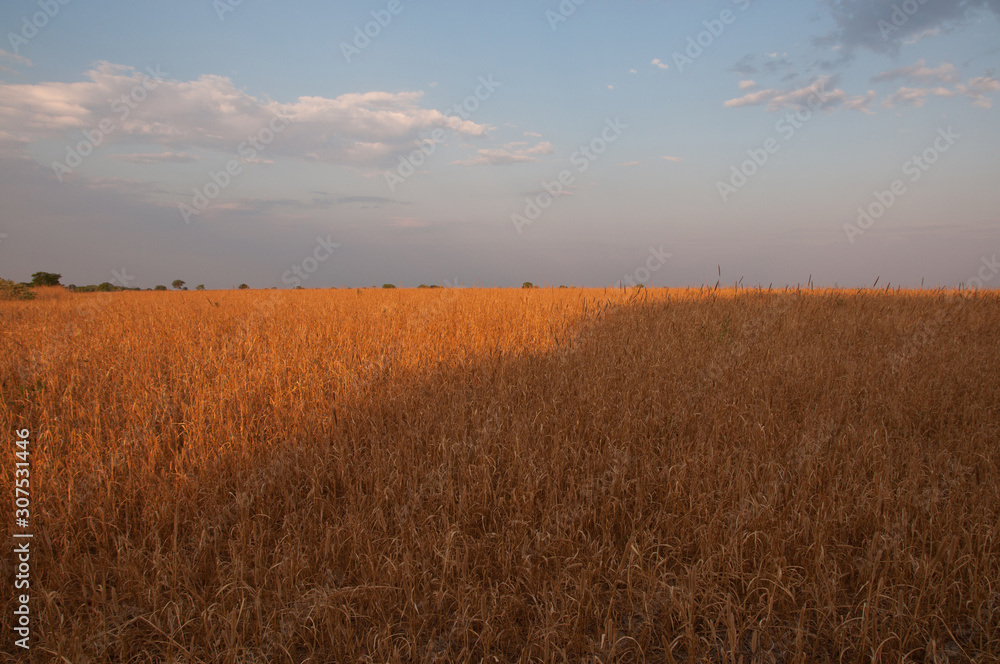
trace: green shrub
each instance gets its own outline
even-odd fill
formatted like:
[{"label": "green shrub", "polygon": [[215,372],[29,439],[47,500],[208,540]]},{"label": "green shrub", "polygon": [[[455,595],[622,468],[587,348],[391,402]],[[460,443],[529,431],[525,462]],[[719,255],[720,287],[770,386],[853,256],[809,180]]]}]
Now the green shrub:
[{"label": "green shrub", "polygon": [[30,300],[35,298],[36,294],[28,288],[22,284],[4,279],[0,279],[0,300]]}]

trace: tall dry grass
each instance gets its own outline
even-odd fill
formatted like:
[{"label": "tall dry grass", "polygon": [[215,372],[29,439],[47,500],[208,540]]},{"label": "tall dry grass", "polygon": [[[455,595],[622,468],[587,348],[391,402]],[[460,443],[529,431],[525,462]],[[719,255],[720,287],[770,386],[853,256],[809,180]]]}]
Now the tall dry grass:
[{"label": "tall dry grass", "polygon": [[[0,483],[12,495],[14,429],[32,431],[34,661],[74,662],[996,662],[1000,656],[1000,333],[1000,298],[993,294],[846,292],[487,290],[341,291],[65,294],[0,304],[0,426],[5,442]],[[12,659],[12,590],[2,596],[1,651]],[[13,577],[13,555],[0,556],[5,589]],[[10,543],[13,513],[0,519],[2,539]]]}]

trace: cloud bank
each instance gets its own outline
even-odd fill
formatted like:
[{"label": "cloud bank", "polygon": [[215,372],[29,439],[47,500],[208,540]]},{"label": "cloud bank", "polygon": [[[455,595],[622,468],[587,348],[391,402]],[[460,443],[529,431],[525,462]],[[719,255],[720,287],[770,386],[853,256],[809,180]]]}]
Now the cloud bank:
[{"label": "cloud bank", "polygon": [[114,123],[114,130],[106,135],[108,142],[153,144],[174,157],[129,155],[132,164],[174,160],[192,149],[216,149],[230,154],[250,135],[256,135],[278,116],[291,123],[267,149],[273,155],[341,165],[376,167],[390,163],[393,154],[412,149],[415,141],[426,132],[437,127],[449,129],[464,137],[485,136],[490,127],[420,106],[422,91],[348,93],[335,98],[305,96],[289,103],[257,98],[237,88],[229,78],[207,74],[191,82],[174,79],[152,67],[146,72],[102,61],[85,74],[85,79],[76,83],[48,82],[29,84],[0,83],[0,152],[20,152],[26,144],[43,139],[79,140],[83,131],[93,131],[105,119]]}]

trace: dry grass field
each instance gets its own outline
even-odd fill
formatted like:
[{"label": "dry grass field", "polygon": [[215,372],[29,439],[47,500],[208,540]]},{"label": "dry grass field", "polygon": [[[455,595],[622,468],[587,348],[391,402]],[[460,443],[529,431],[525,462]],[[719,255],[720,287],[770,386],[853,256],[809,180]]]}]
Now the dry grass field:
[{"label": "dry grass field", "polygon": [[[998,662],[1000,640],[1000,295],[867,291],[340,290],[68,294],[56,288],[26,302],[0,302],[0,426],[4,442],[0,484],[13,497],[15,430],[31,430],[33,662],[105,662]],[[26,661],[11,645],[15,558],[4,544],[0,660]],[[0,519],[3,542],[12,542],[12,507]]]}]

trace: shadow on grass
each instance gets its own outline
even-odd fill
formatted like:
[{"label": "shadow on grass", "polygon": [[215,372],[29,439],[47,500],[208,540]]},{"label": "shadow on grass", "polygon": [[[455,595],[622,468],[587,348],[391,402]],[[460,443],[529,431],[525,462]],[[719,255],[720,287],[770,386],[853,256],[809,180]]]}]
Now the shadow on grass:
[{"label": "shadow on grass", "polygon": [[221,449],[189,464],[180,420],[160,423],[169,440],[159,476],[120,470],[122,477],[75,505],[59,505],[74,528],[70,558],[51,541],[41,544],[44,644],[52,652],[103,661],[171,657],[217,661],[732,661],[867,661],[873,651],[890,658],[962,653],[972,658],[1000,654],[998,520],[998,429],[995,327],[1000,318],[996,297],[974,298],[938,325],[929,342],[914,343],[914,336],[944,300],[873,294],[743,293],[597,303],[543,351],[494,346],[409,368],[387,350],[355,391],[337,396],[327,387],[302,395],[315,426],[271,421],[277,414],[245,412],[247,436],[266,421],[289,431],[283,442]]}]

